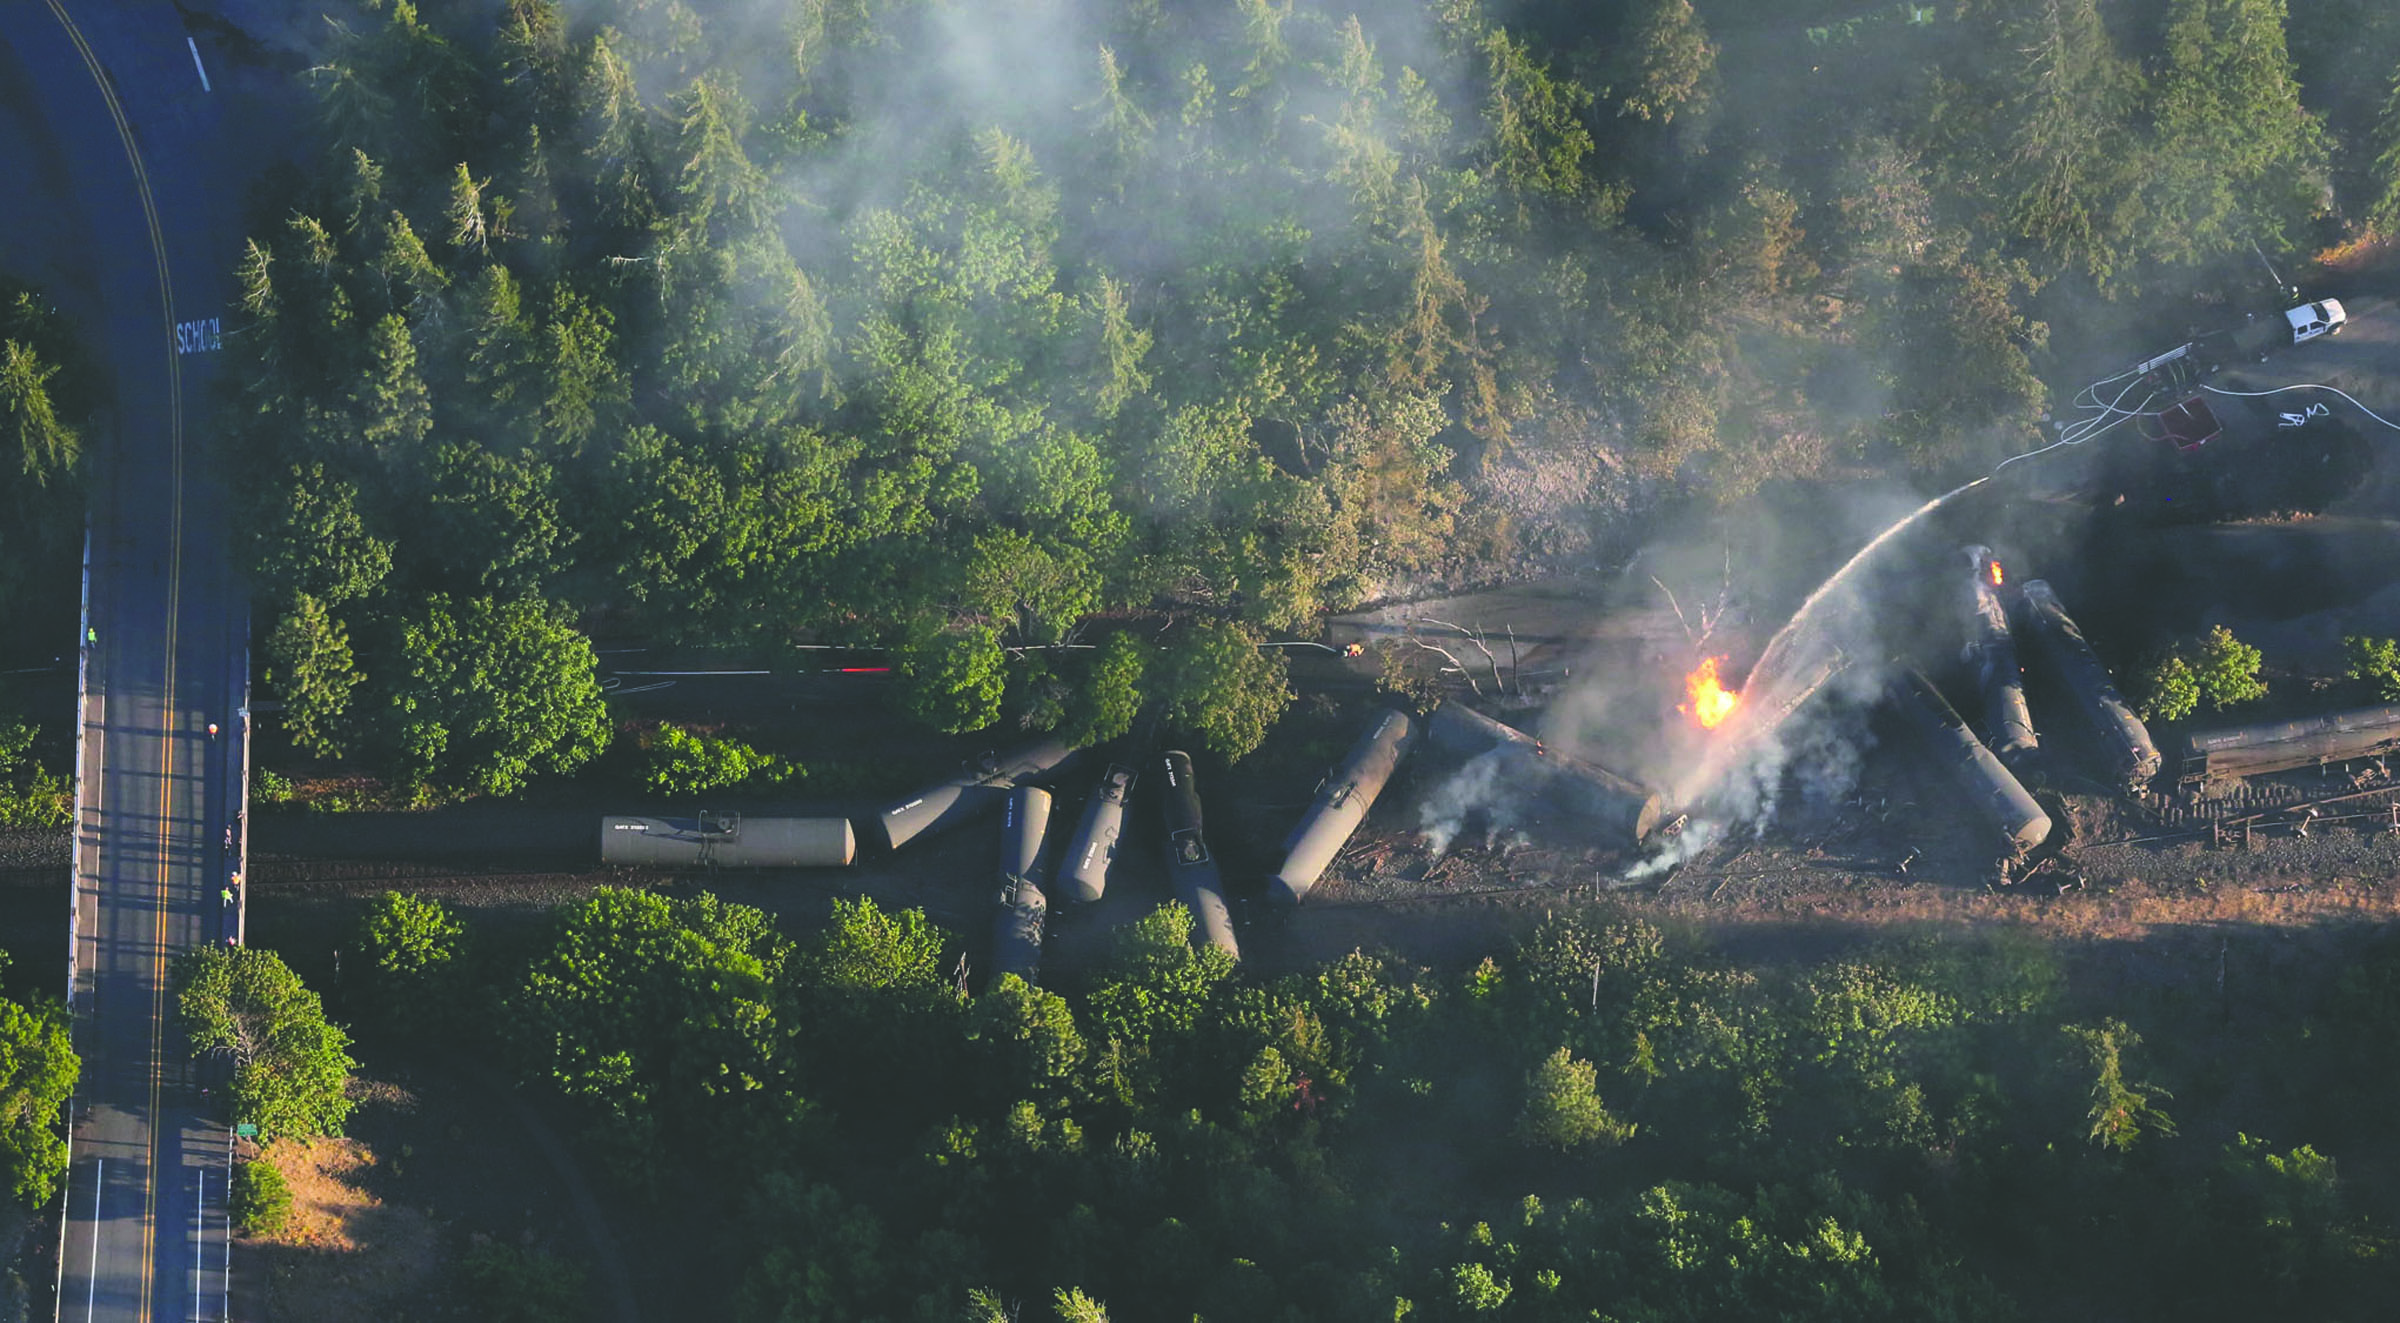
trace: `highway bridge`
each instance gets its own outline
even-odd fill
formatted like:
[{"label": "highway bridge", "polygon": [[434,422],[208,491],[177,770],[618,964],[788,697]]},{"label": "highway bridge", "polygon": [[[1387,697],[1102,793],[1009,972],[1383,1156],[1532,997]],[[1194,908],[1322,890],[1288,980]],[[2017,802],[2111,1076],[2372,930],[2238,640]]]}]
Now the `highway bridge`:
[{"label": "highway bridge", "polygon": [[223,492],[214,484],[206,429],[238,225],[220,153],[223,90],[209,84],[203,40],[167,0],[23,0],[0,7],[0,77],[40,120],[32,150],[45,165],[15,201],[64,211],[78,252],[48,255],[53,266],[76,274],[55,291],[107,378],[106,406],[87,441],[90,481],[69,996],[84,1074],[75,1100],[57,1317],[78,1320],[230,1319],[249,1313],[235,1297],[227,1224],[228,1134],[204,1113],[203,1082],[175,1025],[168,966],[185,949],[239,937],[241,911],[220,898],[238,856],[245,721],[247,611],[227,558]]}]

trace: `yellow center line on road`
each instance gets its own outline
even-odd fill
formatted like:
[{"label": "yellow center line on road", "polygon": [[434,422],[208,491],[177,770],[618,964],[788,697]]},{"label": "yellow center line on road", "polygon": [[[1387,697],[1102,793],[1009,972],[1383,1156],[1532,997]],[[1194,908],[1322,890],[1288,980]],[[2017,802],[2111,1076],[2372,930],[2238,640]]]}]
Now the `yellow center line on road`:
[{"label": "yellow center line on road", "polygon": [[[144,1182],[143,1252],[139,1271],[138,1318],[147,1323],[152,1315],[160,1106],[163,1077],[167,928],[172,838],[171,798],[177,742],[175,699],[180,593],[183,446],[179,356],[174,334],[175,319],[169,263],[146,169],[126,115],[100,62],[59,0],[45,2],[78,51],[105,102],[126,153],[149,234],[158,280],[168,384],[169,432],[169,514],[168,597],[164,636],[163,716],[169,727],[161,752],[158,885],[155,900],[149,1066],[148,1148]],[[100,1226],[95,1209],[95,1251]]]}]

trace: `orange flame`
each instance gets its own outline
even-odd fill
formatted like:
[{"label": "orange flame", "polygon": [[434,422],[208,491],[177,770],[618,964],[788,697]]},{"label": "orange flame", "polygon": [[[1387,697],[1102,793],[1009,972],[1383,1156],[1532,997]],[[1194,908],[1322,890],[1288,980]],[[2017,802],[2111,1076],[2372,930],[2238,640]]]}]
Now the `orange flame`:
[{"label": "orange flame", "polygon": [[2003,573],[2001,563],[1995,559],[1990,562],[1990,571],[1991,581],[1994,586],[2001,586],[2003,582]]},{"label": "orange flame", "polygon": [[1704,729],[1716,729],[1733,711],[1741,698],[1738,692],[1727,690],[1721,685],[1718,669],[1722,656],[1704,659],[1686,681],[1689,705],[1679,705],[1678,710],[1694,717]]}]

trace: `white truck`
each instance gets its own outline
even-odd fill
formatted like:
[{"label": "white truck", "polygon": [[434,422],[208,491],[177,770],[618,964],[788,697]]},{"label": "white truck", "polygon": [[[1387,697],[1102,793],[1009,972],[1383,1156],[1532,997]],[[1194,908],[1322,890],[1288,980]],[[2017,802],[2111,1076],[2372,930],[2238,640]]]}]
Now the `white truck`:
[{"label": "white truck", "polygon": [[2298,345],[2328,334],[2338,334],[2346,322],[2346,314],[2339,300],[2326,299],[2290,309],[2284,315],[2291,332],[2291,344]]}]

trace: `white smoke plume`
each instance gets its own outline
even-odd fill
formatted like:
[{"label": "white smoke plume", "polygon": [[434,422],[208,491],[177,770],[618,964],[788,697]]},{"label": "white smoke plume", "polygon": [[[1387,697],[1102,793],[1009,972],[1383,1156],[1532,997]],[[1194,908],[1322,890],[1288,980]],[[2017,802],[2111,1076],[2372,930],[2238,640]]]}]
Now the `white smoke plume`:
[{"label": "white smoke plume", "polygon": [[1524,822],[1522,808],[1531,792],[1505,775],[1511,749],[1493,748],[1469,760],[1426,795],[1419,805],[1419,834],[1434,857],[1441,857],[1472,822],[1481,821],[1487,842],[1497,841],[1502,834],[1520,832]]}]

